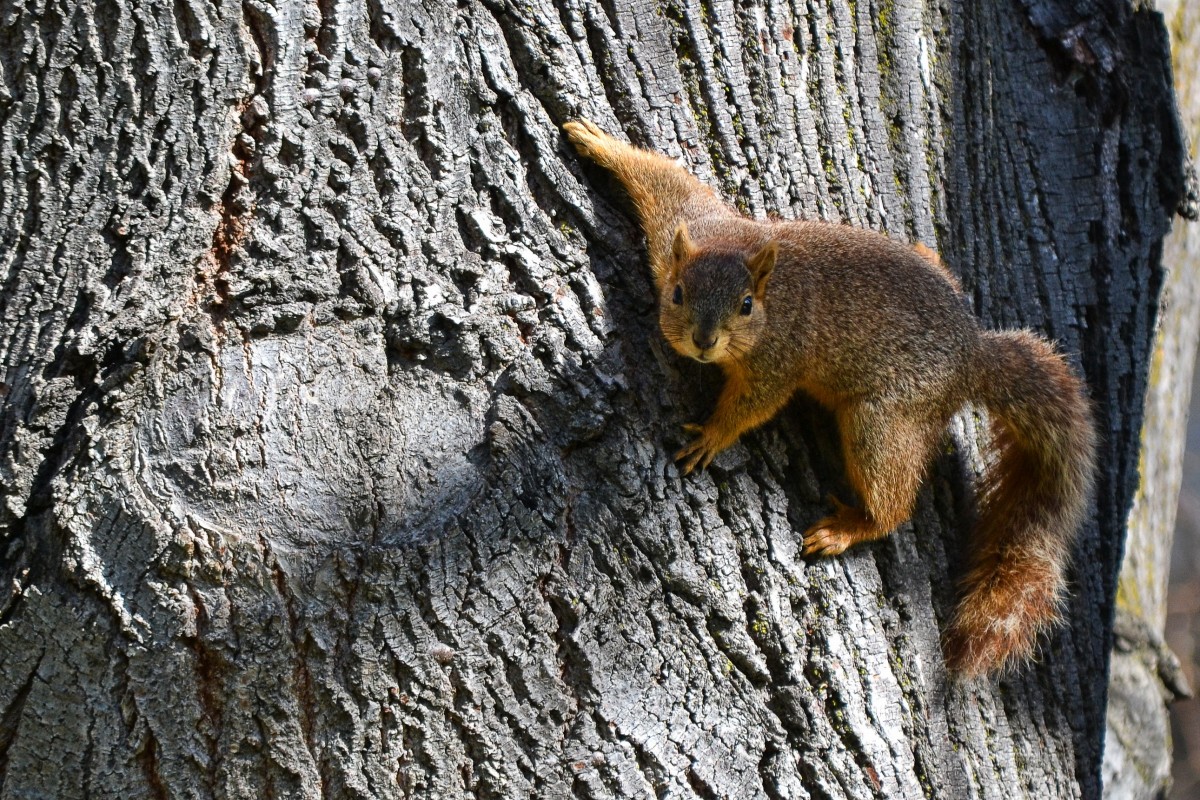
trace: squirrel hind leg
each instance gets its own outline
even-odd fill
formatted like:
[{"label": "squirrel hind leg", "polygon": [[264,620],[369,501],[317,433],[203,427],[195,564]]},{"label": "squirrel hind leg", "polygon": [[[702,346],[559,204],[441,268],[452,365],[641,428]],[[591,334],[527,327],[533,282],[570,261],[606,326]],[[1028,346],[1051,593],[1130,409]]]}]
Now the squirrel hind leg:
[{"label": "squirrel hind leg", "polygon": [[805,554],[835,555],[854,545],[883,538],[910,517],[924,473],[944,427],[940,420],[915,416],[891,405],[865,401],[840,410],[837,415],[847,476],[865,507],[861,510],[838,503],[835,514],[816,523],[805,534]]}]

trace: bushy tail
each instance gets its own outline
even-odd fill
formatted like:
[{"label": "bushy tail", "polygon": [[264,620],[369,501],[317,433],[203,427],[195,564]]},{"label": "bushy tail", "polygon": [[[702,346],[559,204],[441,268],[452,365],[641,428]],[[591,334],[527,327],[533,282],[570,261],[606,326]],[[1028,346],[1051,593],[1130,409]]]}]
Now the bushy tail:
[{"label": "bushy tail", "polygon": [[966,675],[977,675],[1004,668],[1031,655],[1039,634],[1058,620],[1071,546],[1083,520],[1092,489],[1096,440],[1090,409],[1082,384],[1051,344],[1029,331],[983,333],[982,358],[974,396],[987,407],[993,419],[993,449],[980,490],[978,524],[971,544],[969,569],[962,582],[962,598],[943,642],[949,667]]}]

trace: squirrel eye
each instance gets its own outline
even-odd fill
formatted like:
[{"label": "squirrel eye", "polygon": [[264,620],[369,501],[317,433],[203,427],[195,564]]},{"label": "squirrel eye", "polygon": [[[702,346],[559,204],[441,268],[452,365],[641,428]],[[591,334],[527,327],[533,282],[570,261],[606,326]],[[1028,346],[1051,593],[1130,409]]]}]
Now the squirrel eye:
[{"label": "squirrel eye", "polygon": [[683,301],[683,294],[681,285],[677,285],[674,290],[672,298],[674,304],[681,305]]},{"label": "squirrel eye", "polygon": [[746,296],[743,301],[741,309],[741,315],[748,316],[752,313],[753,301],[752,296]]}]

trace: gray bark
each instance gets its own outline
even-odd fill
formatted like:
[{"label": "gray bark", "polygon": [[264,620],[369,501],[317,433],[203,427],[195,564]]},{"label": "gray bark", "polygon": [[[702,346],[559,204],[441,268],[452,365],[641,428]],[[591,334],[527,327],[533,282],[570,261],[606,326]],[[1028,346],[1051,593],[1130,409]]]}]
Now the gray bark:
[{"label": "gray bark", "polygon": [[[1162,19],[1117,2],[885,3],[639,3],[386,0],[292,4],[148,2],[0,5],[1,357],[5,406],[0,431],[0,797],[1098,797],[1115,579],[1137,470],[1138,440],[1159,288],[1161,243],[1184,187]],[[659,341],[640,236],[612,184],[573,156],[558,126],[580,114],[683,161],[750,214],[834,218],[937,245],[988,325],[1032,326],[1055,338],[1088,377],[1104,439],[1098,501],[1078,547],[1068,625],[1044,645],[1040,662],[1006,679],[961,685],[945,673],[938,647],[969,525],[970,474],[981,426],[965,415],[922,492],[914,519],[886,540],[836,559],[805,562],[799,536],[844,488],[832,419],[803,398],[697,475],[682,480],[669,456],[713,401],[719,376],[673,355]]]}]

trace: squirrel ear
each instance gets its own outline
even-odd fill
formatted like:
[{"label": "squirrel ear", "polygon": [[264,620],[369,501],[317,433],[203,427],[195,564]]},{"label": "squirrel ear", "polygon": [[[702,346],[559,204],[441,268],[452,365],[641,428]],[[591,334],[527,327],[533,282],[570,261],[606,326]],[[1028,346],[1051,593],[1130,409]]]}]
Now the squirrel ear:
[{"label": "squirrel ear", "polygon": [[772,273],[776,263],[778,252],[778,241],[772,240],[765,245],[747,261],[747,267],[751,274],[754,293],[760,296],[765,289],[766,283]]},{"label": "squirrel ear", "polygon": [[691,255],[695,249],[690,239],[686,223],[680,223],[675,232],[672,247],[672,254],[675,266],[677,267]]}]

